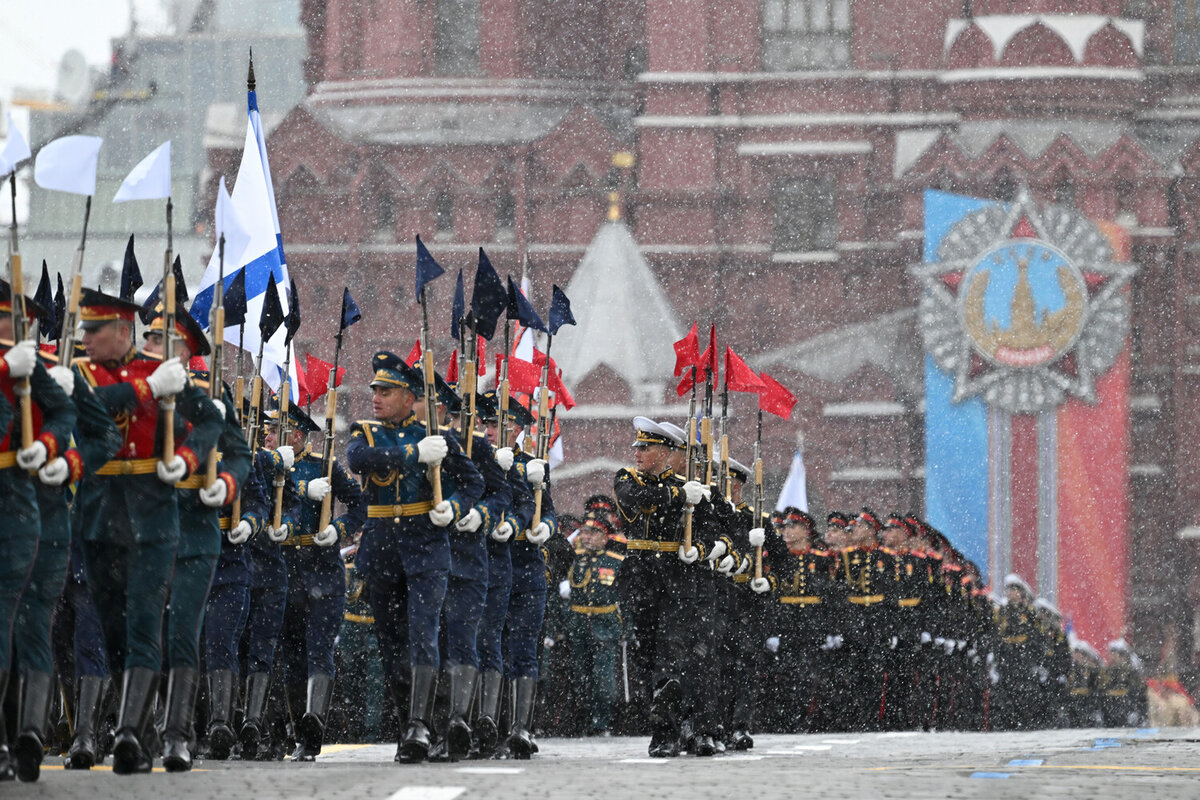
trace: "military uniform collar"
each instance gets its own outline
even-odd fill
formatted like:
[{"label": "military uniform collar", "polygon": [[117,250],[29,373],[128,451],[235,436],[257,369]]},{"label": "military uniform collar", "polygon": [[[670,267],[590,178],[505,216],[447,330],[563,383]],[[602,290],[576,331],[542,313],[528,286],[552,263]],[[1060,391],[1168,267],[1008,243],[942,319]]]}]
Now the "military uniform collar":
[{"label": "military uniform collar", "polygon": [[140,353],[136,348],[131,346],[130,350],[122,358],[102,362],[101,366],[111,370],[127,365],[136,359],[140,356],[149,358],[148,355]]}]

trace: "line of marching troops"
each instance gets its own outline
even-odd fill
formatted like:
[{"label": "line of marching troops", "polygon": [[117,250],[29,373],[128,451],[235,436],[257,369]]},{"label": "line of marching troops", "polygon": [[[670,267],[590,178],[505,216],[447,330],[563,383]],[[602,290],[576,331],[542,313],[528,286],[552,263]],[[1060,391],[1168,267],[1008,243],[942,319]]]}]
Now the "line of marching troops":
[{"label": "line of marching troops", "polygon": [[[287,407],[285,425],[243,426],[247,402],[207,388],[208,374],[184,366],[210,351],[204,334],[182,306],[175,315],[175,357],[164,360],[162,313],[145,315],[141,348],[137,347],[137,304],[85,289],[79,308],[85,357],[63,366],[27,340],[0,347],[0,445],[0,688],[12,698],[0,729],[0,776],[36,780],[49,741],[52,705],[62,705],[66,767],[86,770],[110,755],[117,774],[147,773],[158,756],[168,771],[190,770],[193,758],[281,758],[284,738],[295,743],[292,759],[311,762],[322,749],[333,696],[336,640],[347,611],[345,557],[350,555],[373,627],[387,692],[398,723],[397,762],[503,756],[525,759],[537,751],[533,728],[549,583],[545,547],[559,528],[544,463],[516,446],[534,416],[490,393],[475,396],[483,432],[455,432],[460,396],[442,380],[427,394],[422,374],[390,351],[375,354],[371,384],[373,418],[352,425],[344,459],[329,471],[308,440],[320,428],[300,409]],[[793,729],[1021,726],[1062,723],[1038,713],[1077,697],[1119,692],[1115,678],[1100,679],[1072,661],[1060,623],[1016,600],[996,606],[946,540],[915,517],[830,516],[822,539],[803,512],[757,517],[740,498],[750,470],[732,460],[723,488],[688,479],[686,434],[675,425],[636,418],[635,467],[616,474],[613,499],[594,498],[584,516],[572,566],[556,589],[580,644],[573,653],[595,675],[590,730],[606,731],[618,672],[630,698],[644,697],[653,757],[751,747],[755,708],[772,696]],[[0,285],[0,340],[12,342],[11,293]],[[1137,671],[1129,669],[1127,721],[1137,713]],[[320,508],[332,496],[343,512],[322,525]],[[105,737],[102,722],[107,702],[116,710],[113,735]],[[431,434],[425,421],[429,402],[442,429]],[[214,477],[204,469],[211,456],[220,460]],[[614,648],[624,640],[619,671]]]},{"label": "line of marching troops", "polygon": [[830,513],[821,532],[810,515],[794,507],[757,518],[741,496],[752,470],[730,459],[727,498],[715,486],[687,479],[687,434],[676,425],[636,417],[635,468],[617,473],[613,499],[591,497],[577,535],[573,561],[560,578],[560,627],[548,630],[547,644],[567,641],[576,664],[578,704],[590,710],[590,734],[603,734],[610,723],[618,682],[626,699],[645,697],[651,756],[668,757],[687,751],[701,756],[753,746],[752,730],[794,731],[940,729],[986,730],[1139,724],[1146,716],[1146,686],[1135,657],[1123,640],[1110,644],[1107,666],[1091,646],[1068,636],[1061,614],[1016,575],[1006,577],[1004,599],[990,597],[977,570],[939,532],[912,514]]},{"label": "line of marching troops", "polygon": [[[534,418],[518,401],[509,409],[492,393],[475,398],[483,429],[461,443],[452,428],[460,397],[438,377],[435,404],[440,433],[427,431],[423,375],[391,352],[375,354],[371,387],[374,418],[353,424],[344,460],[327,472],[307,439],[320,428],[301,410],[284,404],[288,425],[242,428],[254,405],[235,402],[228,388],[209,397],[208,373],[184,367],[210,350],[204,334],[181,304],[175,315],[174,357],[164,359],[161,305],[154,312],[97,291],[83,290],[79,311],[83,357],[63,366],[29,341],[13,342],[11,288],[0,286],[0,507],[0,694],[13,698],[0,731],[0,779],[36,780],[49,742],[52,705],[62,705],[66,768],[88,769],[111,754],[114,773],[147,773],[158,756],[168,771],[190,770],[193,757],[259,759],[283,757],[278,710],[283,707],[295,761],[312,761],[322,748],[334,685],[335,644],[347,607],[345,555],[354,554],[357,594],[366,600],[399,730],[397,762],[505,755],[525,759],[538,749],[531,733],[546,586],[542,547],[557,528],[543,462],[512,446]],[[321,506],[332,495],[343,511],[322,527]],[[115,710],[114,732],[106,738],[102,723],[109,703]],[[503,736],[497,725],[502,697],[508,698]],[[135,337],[139,313],[145,326],[140,350]],[[205,473],[210,457],[220,460],[214,476]],[[39,309],[26,298],[25,309],[32,320]]]}]

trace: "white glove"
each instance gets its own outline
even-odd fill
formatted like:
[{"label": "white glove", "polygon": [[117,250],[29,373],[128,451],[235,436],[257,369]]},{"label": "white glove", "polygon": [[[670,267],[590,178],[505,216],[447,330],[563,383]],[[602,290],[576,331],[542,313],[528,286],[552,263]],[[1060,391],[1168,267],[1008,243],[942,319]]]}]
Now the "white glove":
[{"label": "white glove", "polygon": [[546,649],[552,648],[555,644],[555,640],[551,637],[548,636],[543,638],[543,644]]},{"label": "white glove", "polygon": [[434,525],[438,527],[446,527],[453,519],[454,515],[454,511],[452,506],[448,500],[444,500],[429,511],[429,516]]},{"label": "white glove", "polygon": [[477,531],[482,524],[482,517],[477,509],[473,508],[455,524],[455,529],[460,532],[469,533],[473,533]]},{"label": "white glove", "polygon": [[512,467],[514,460],[514,453],[512,447],[505,447],[495,450],[495,455],[497,463],[506,474]]},{"label": "white glove", "polygon": [[177,394],[183,390],[187,380],[187,372],[177,356],[161,363],[146,380],[152,394],[156,398]]},{"label": "white glove", "polygon": [[769,652],[776,653],[780,646],[780,636],[771,636],[766,639],[765,647]]},{"label": "white glove", "polygon": [[547,541],[551,534],[550,526],[544,521],[541,522],[527,534],[527,540],[531,543],[539,546]]},{"label": "white glove", "polygon": [[733,574],[736,575],[740,575],[749,570],[751,563],[750,559],[744,555],[737,569]]},{"label": "white glove", "polygon": [[226,407],[224,402],[214,399],[210,399],[210,400],[223,421],[226,419]]},{"label": "white glove", "polygon": [[417,446],[418,452],[418,462],[424,464],[440,464],[447,454],[448,450],[445,437],[438,435],[427,436],[418,442]]},{"label": "white glove", "polygon": [[764,545],[765,541],[765,530],[761,527],[757,527],[749,530],[748,534],[749,542],[752,547],[760,547]]},{"label": "white glove", "polygon": [[276,528],[268,527],[268,536],[271,541],[277,543],[282,542],[288,538],[288,525],[285,523]]},{"label": "white glove", "polygon": [[558,588],[559,595],[563,599],[569,599],[571,595],[571,586],[569,580],[564,580],[559,583]]},{"label": "white glove", "polygon": [[753,578],[750,582],[750,587],[754,592],[759,594],[767,592],[770,590],[770,581],[764,577],[762,578]]},{"label": "white glove", "polygon": [[294,448],[289,445],[284,445],[277,448],[276,450],[283,462],[284,469],[290,470],[294,463],[295,457]]},{"label": "white glove", "polygon": [[69,367],[59,365],[55,365],[48,370],[49,374],[68,397],[72,396],[74,389],[74,374]]},{"label": "white glove", "polygon": [[205,506],[212,508],[220,508],[226,503],[228,492],[228,487],[226,481],[218,479],[212,485],[199,489],[199,495],[202,502]]},{"label": "white glove", "polygon": [[48,455],[47,447],[43,442],[35,441],[30,447],[19,450],[16,458],[18,466],[25,470],[33,470],[42,467],[46,462]]},{"label": "white glove", "polygon": [[323,501],[330,491],[331,487],[329,479],[324,477],[320,477],[308,481],[306,491],[308,498],[314,501],[319,502]]},{"label": "white glove", "polygon": [[38,477],[45,484],[51,486],[60,486],[67,481],[70,475],[70,466],[64,457],[57,457],[46,464],[38,470]]},{"label": "white glove", "polygon": [[512,536],[514,532],[514,526],[510,523],[506,521],[499,524],[494,528],[490,535],[493,540],[503,543],[509,540]]},{"label": "white glove", "polygon": [[231,544],[243,544],[249,539],[252,533],[252,528],[249,522],[245,520],[241,520],[234,528],[227,532],[227,538]]},{"label": "white glove", "polygon": [[699,550],[694,546],[685,550],[683,545],[681,544],[678,550],[678,558],[685,563],[690,564],[695,563],[699,558]]},{"label": "white glove", "polygon": [[541,459],[533,459],[526,464],[526,479],[529,484],[535,486],[543,484],[545,476],[546,461]]},{"label": "white glove", "polygon": [[735,564],[736,563],[732,555],[725,555],[720,561],[717,566],[717,570],[723,574],[727,575],[731,574]]},{"label": "white glove", "polygon": [[334,525],[330,524],[321,531],[314,535],[314,543],[321,547],[328,547],[337,543],[338,539],[338,533],[337,529]]},{"label": "white glove", "polygon": [[837,649],[839,645],[834,636],[827,635],[824,643],[820,648],[827,651]]},{"label": "white glove", "polygon": [[889,642],[889,649],[895,650],[899,644],[899,640],[897,636],[891,636]]},{"label": "white glove", "polygon": [[920,635],[920,644],[930,644],[932,641],[931,633],[927,632],[922,632]]},{"label": "white glove", "polygon": [[160,481],[169,485],[173,485],[183,479],[187,471],[187,465],[181,456],[175,455],[167,463],[160,460],[156,463],[156,471]]},{"label": "white glove", "polygon": [[693,480],[684,483],[682,487],[685,495],[685,501],[690,505],[695,505],[699,503],[701,499],[709,499],[711,496],[711,489],[697,481]]},{"label": "white glove", "polygon": [[713,544],[712,549],[705,559],[707,561],[716,561],[727,553],[727,547],[725,542],[719,540]]},{"label": "white glove", "polygon": [[24,378],[29,376],[33,373],[37,359],[37,346],[33,340],[24,340],[11,347],[3,357],[8,365],[9,374],[11,378]]}]

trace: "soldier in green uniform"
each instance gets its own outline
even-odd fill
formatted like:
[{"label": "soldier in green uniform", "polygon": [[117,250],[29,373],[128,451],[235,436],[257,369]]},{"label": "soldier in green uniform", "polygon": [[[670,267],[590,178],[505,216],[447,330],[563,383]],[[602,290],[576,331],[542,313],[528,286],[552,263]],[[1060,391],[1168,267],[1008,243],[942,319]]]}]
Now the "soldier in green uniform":
[{"label": "soldier in green uniform", "polygon": [[[175,484],[200,470],[201,458],[216,444],[224,420],[204,392],[188,382],[188,373],[177,357],[164,361],[137,353],[133,343],[134,321],[139,306],[86,289],[81,306],[83,343],[89,357],[74,363],[122,432],[122,445],[115,457],[82,481],[79,491],[85,561],[92,593],[101,615],[110,668],[124,669],[113,769],[120,774],[150,771],[151,759],[143,747],[162,661],[161,640],[163,612],[179,536],[179,521]],[[165,417],[159,405],[173,402],[175,442],[187,442],[164,454]]]},{"label": "soldier in green uniform", "polygon": [[574,555],[569,574],[569,607],[564,624],[572,652],[577,698],[587,698],[590,715],[589,736],[608,736],[616,694],[615,674],[617,646],[623,630],[618,604],[617,581],[624,556],[606,548],[612,532],[607,520],[596,513],[585,517],[576,537]]}]

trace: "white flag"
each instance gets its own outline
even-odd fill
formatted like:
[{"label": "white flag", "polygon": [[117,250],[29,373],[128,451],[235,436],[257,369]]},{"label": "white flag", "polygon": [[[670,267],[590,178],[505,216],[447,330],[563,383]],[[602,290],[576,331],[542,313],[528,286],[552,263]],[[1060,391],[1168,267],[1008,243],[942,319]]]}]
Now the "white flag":
[{"label": "white flag", "polygon": [[114,203],[136,200],[168,199],[171,194],[171,143],[168,139],[134,167],[123,181],[112,201]]},{"label": "white flag", "polygon": [[215,215],[216,239],[219,245],[222,235],[225,240],[224,256],[227,267],[226,273],[235,271],[244,263],[242,259],[251,237],[234,206],[226,185],[223,175],[220,179]]},{"label": "white flag", "polygon": [[34,180],[41,188],[90,196],[94,195],[99,152],[104,139],[99,137],[79,135],[58,138],[42,147],[35,160],[34,171]]},{"label": "white flag", "polygon": [[12,114],[8,112],[7,120],[8,137],[2,151],[0,151],[0,174],[6,175],[14,171],[18,163],[30,157],[31,153],[27,142],[15,124]]},{"label": "white flag", "polygon": [[781,511],[790,506],[797,508],[804,512],[808,511],[806,480],[806,472],[804,463],[802,446],[798,446],[787,477],[776,504],[775,509]]}]

